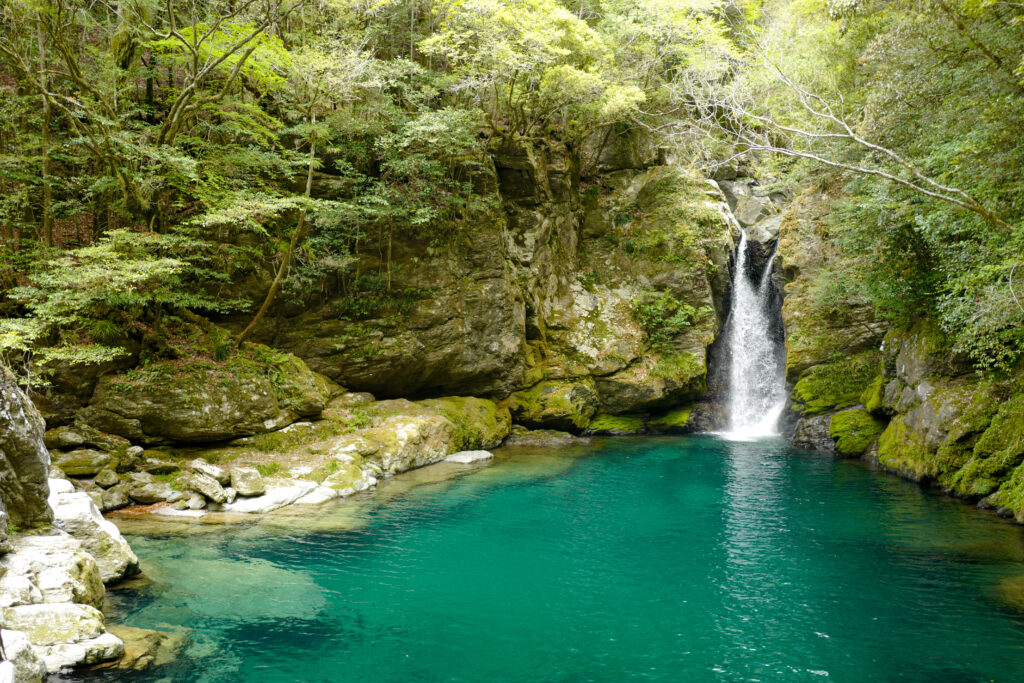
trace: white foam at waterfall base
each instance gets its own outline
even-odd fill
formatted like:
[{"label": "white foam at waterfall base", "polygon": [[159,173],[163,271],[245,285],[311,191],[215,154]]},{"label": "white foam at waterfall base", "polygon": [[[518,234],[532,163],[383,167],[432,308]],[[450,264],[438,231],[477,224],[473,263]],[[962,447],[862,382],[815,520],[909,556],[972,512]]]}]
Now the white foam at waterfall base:
[{"label": "white foam at waterfall base", "polygon": [[772,284],[770,273],[775,257],[774,253],[756,283],[747,274],[748,248],[748,234],[744,230],[736,254],[732,286],[732,305],[726,332],[730,359],[728,401],[729,428],[722,435],[733,440],[750,440],[778,435],[778,422],[785,405],[784,369],[771,334],[770,297]]}]

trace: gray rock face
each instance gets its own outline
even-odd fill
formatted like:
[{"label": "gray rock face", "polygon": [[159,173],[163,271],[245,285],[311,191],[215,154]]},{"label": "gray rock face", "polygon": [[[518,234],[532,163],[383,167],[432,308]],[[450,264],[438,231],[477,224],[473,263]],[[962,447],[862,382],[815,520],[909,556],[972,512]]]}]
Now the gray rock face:
[{"label": "gray rock face", "polygon": [[[467,217],[466,241],[441,255],[424,259],[424,245],[413,239],[395,240],[389,256],[400,265],[392,286],[410,295],[409,309],[398,316],[386,310],[370,313],[356,326],[339,314],[340,299],[278,323],[274,343],[305,359],[311,367],[354,391],[370,391],[380,397],[418,394],[483,396],[499,400],[514,396],[516,418],[537,427],[582,430],[595,413],[623,414],[677,404],[704,391],[706,349],[717,333],[718,319],[726,288],[734,221],[720,192],[706,181],[663,162],[657,153],[643,163],[607,160],[598,193],[581,194],[575,159],[562,148],[503,142],[492,150],[494,165],[473,178],[475,192],[498,201]],[[633,305],[664,297],[704,312],[690,327],[673,331],[659,353],[634,314]],[[533,402],[532,390],[556,385],[578,389],[564,411],[546,391]],[[368,246],[360,254],[362,272],[380,270],[382,250]]]},{"label": "gray rock face", "polygon": [[831,437],[829,431],[832,415],[822,415],[818,416],[801,418],[797,423],[791,442],[795,447],[835,454],[835,442]]},{"label": "gray rock face", "polygon": [[8,520],[19,527],[30,527],[52,522],[52,513],[47,503],[49,488],[47,479],[50,463],[49,453],[43,442],[45,427],[42,417],[18,386],[14,377],[6,368],[0,366],[0,503],[0,541],[5,538]]}]

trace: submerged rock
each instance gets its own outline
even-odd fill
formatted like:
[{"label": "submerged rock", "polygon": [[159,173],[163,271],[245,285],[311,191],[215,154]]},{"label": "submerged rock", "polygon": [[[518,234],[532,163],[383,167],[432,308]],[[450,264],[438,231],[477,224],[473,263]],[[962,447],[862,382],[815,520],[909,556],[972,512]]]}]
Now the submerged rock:
[{"label": "submerged rock", "polygon": [[119,659],[97,665],[95,669],[104,670],[113,669],[127,671],[142,671],[148,668],[161,666],[172,663],[188,639],[183,635],[133,627],[117,624],[108,627],[108,632],[123,641],[124,654]]},{"label": "submerged rock", "polygon": [[461,451],[448,456],[444,460],[447,462],[451,462],[463,464],[468,464],[485,461],[494,458],[493,453],[483,450],[475,451]]}]

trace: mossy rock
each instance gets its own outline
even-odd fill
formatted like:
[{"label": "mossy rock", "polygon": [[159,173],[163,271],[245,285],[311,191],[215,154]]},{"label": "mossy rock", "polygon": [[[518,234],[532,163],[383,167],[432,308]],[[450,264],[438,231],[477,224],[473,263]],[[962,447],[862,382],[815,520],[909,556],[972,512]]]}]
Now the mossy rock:
[{"label": "mossy rock", "polygon": [[186,361],[163,361],[144,365],[126,373],[101,378],[90,404],[78,414],[78,421],[141,443],[175,442],[210,442],[277,430],[302,417],[318,416],[337,389],[329,381],[315,373],[299,358],[256,344],[245,344],[240,351],[223,362],[200,358]]},{"label": "mossy rock", "polygon": [[1021,470],[1021,464],[1024,459],[1024,395],[1017,395],[1002,404],[989,425],[975,443],[969,461],[951,478],[950,485],[958,494],[974,497],[986,496],[999,488],[999,498],[1003,505],[1017,512],[1024,512],[1024,474]]},{"label": "mossy rock", "polygon": [[505,402],[516,422],[531,428],[549,428],[573,431],[581,431],[587,428],[597,411],[598,397],[592,381],[588,379],[580,382],[552,381],[544,381],[529,389],[512,394]]},{"label": "mossy rock", "polygon": [[455,450],[491,449],[498,446],[509,435],[511,428],[511,415],[508,407],[498,405],[490,400],[472,397],[445,397],[420,401],[417,404],[435,411],[449,420],[456,428],[456,437]]},{"label": "mossy rock", "polygon": [[692,407],[686,407],[671,411],[664,415],[652,418],[649,422],[649,427],[653,430],[661,432],[677,433],[685,432],[690,420],[692,411]]},{"label": "mossy rock", "polygon": [[879,438],[878,462],[888,469],[914,481],[920,481],[925,478],[936,476],[939,472],[929,450],[920,435],[908,428],[902,416],[898,416],[890,422]]},{"label": "mossy rock", "polygon": [[819,415],[856,405],[865,389],[874,379],[877,374],[881,356],[880,352],[868,351],[850,356],[838,357],[828,363],[812,367],[803,373],[793,389],[794,408],[808,416]]},{"label": "mossy rock", "polygon": [[856,408],[839,412],[832,416],[829,427],[829,434],[836,442],[836,454],[847,457],[858,457],[864,454],[875,440],[881,435],[885,428],[885,423],[864,410]]},{"label": "mossy rock", "polygon": [[885,388],[886,382],[884,377],[881,373],[864,389],[859,398],[859,402],[863,405],[865,410],[873,415],[884,415],[886,412],[884,404]]},{"label": "mossy rock", "polygon": [[633,435],[642,433],[647,430],[643,416],[635,415],[613,415],[603,414],[595,417],[584,432],[595,435]]}]

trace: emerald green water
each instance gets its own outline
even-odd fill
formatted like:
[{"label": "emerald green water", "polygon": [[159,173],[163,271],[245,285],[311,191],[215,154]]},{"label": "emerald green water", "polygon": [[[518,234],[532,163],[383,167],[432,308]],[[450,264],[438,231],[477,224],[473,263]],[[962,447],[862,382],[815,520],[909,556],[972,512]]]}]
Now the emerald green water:
[{"label": "emerald green water", "polygon": [[129,625],[188,633],[190,643],[175,664],[146,674],[119,674],[116,680],[233,681],[529,681],[533,682],[738,681],[1024,681],[1024,620],[1003,598],[1006,584],[1024,573],[1022,529],[899,480],[825,456],[792,450],[777,442],[743,443],[697,438],[603,440],[579,452],[503,455],[491,466],[431,483],[431,468],[384,483],[379,494],[325,508],[315,520],[156,537],[129,537],[153,582],[147,590],[113,595],[115,609]]}]

